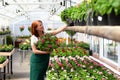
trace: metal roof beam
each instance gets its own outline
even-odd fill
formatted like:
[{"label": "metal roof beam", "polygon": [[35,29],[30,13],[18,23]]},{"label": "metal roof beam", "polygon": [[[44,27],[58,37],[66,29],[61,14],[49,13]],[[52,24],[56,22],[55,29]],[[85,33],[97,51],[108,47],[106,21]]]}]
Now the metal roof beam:
[{"label": "metal roof beam", "polygon": [[60,4],[62,2],[32,2],[32,3],[20,2],[16,3],[12,2],[11,3],[5,2],[5,4],[12,5],[38,5],[51,4]]}]

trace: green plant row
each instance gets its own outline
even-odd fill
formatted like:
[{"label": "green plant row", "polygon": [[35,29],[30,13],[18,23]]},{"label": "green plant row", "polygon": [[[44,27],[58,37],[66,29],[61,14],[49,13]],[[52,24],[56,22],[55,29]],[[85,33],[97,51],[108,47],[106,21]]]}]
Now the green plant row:
[{"label": "green plant row", "polygon": [[68,56],[76,56],[77,55],[82,56],[86,56],[84,55],[89,56],[89,52],[86,50],[80,47],[60,47],[56,49],[54,49],[54,50],[51,54],[51,56],[57,56],[62,57],[63,56],[67,57]]},{"label": "green plant row", "polygon": [[9,45],[5,44],[4,45],[0,45],[0,52],[11,52],[13,50],[14,46],[13,45]]},{"label": "green plant row", "polygon": [[32,36],[30,35],[26,35],[22,36],[17,36],[17,38],[30,38]]},{"label": "green plant row", "polygon": [[89,50],[90,46],[88,43],[83,42],[79,42],[79,43],[70,44],[62,43],[59,45],[62,47],[79,47]]},{"label": "green plant row", "polygon": [[22,50],[27,50],[31,49],[31,45],[29,44],[19,44],[19,48]]},{"label": "green plant row", "polygon": [[12,32],[10,31],[0,31],[0,35],[10,34]]}]

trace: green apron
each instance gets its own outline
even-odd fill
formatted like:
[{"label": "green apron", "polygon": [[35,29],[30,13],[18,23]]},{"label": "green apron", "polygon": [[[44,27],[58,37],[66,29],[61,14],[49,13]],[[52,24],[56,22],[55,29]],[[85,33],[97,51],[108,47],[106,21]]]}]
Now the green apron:
[{"label": "green apron", "polygon": [[44,80],[45,74],[46,76],[46,71],[48,67],[50,55],[48,54],[34,54],[34,52],[31,56],[30,61],[30,80]]}]

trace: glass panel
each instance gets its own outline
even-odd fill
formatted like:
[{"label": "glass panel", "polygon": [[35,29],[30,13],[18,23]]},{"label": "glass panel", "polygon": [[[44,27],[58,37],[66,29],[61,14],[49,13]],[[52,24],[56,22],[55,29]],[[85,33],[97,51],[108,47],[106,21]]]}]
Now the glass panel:
[{"label": "glass panel", "polygon": [[92,49],[93,51],[94,52],[98,54],[99,54],[99,38],[95,36],[93,36],[93,45],[92,43],[93,47]]},{"label": "glass panel", "polygon": [[117,55],[118,51],[117,49],[118,47],[117,43],[118,45],[118,43],[114,41],[110,40],[104,39],[104,57],[105,57],[115,62],[118,62],[118,53]]}]

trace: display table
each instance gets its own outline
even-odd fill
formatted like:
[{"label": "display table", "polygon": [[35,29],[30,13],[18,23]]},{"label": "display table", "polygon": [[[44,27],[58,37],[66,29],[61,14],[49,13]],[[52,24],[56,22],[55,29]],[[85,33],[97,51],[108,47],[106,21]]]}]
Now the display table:
[{"label": "display table", "polygon": [[[10,52],[0,52],[0,56],[6,56],[7,58],[8,60],[9,58],[10,64],[9,66],[9,62],[7,68],[8,74],[9,72],[11,69],[11,74],[13,74],[12,66],[13,68],[12,64],[13,66],[12,61],[13,61],[12,58],[13,53],[14,55],[14,50],[16,49],[14,49]],[[10,68],[10,70],[8,69]]]},{"label": "display table", "polygon": [[6,61],[5,61],[1,64],[0,65],[0,75],[1,73],[1,69],[3,69],[3,76],[4,74],[3,79],[5,80],[6,78],[6,67],[9,61],[7,58]]}]

